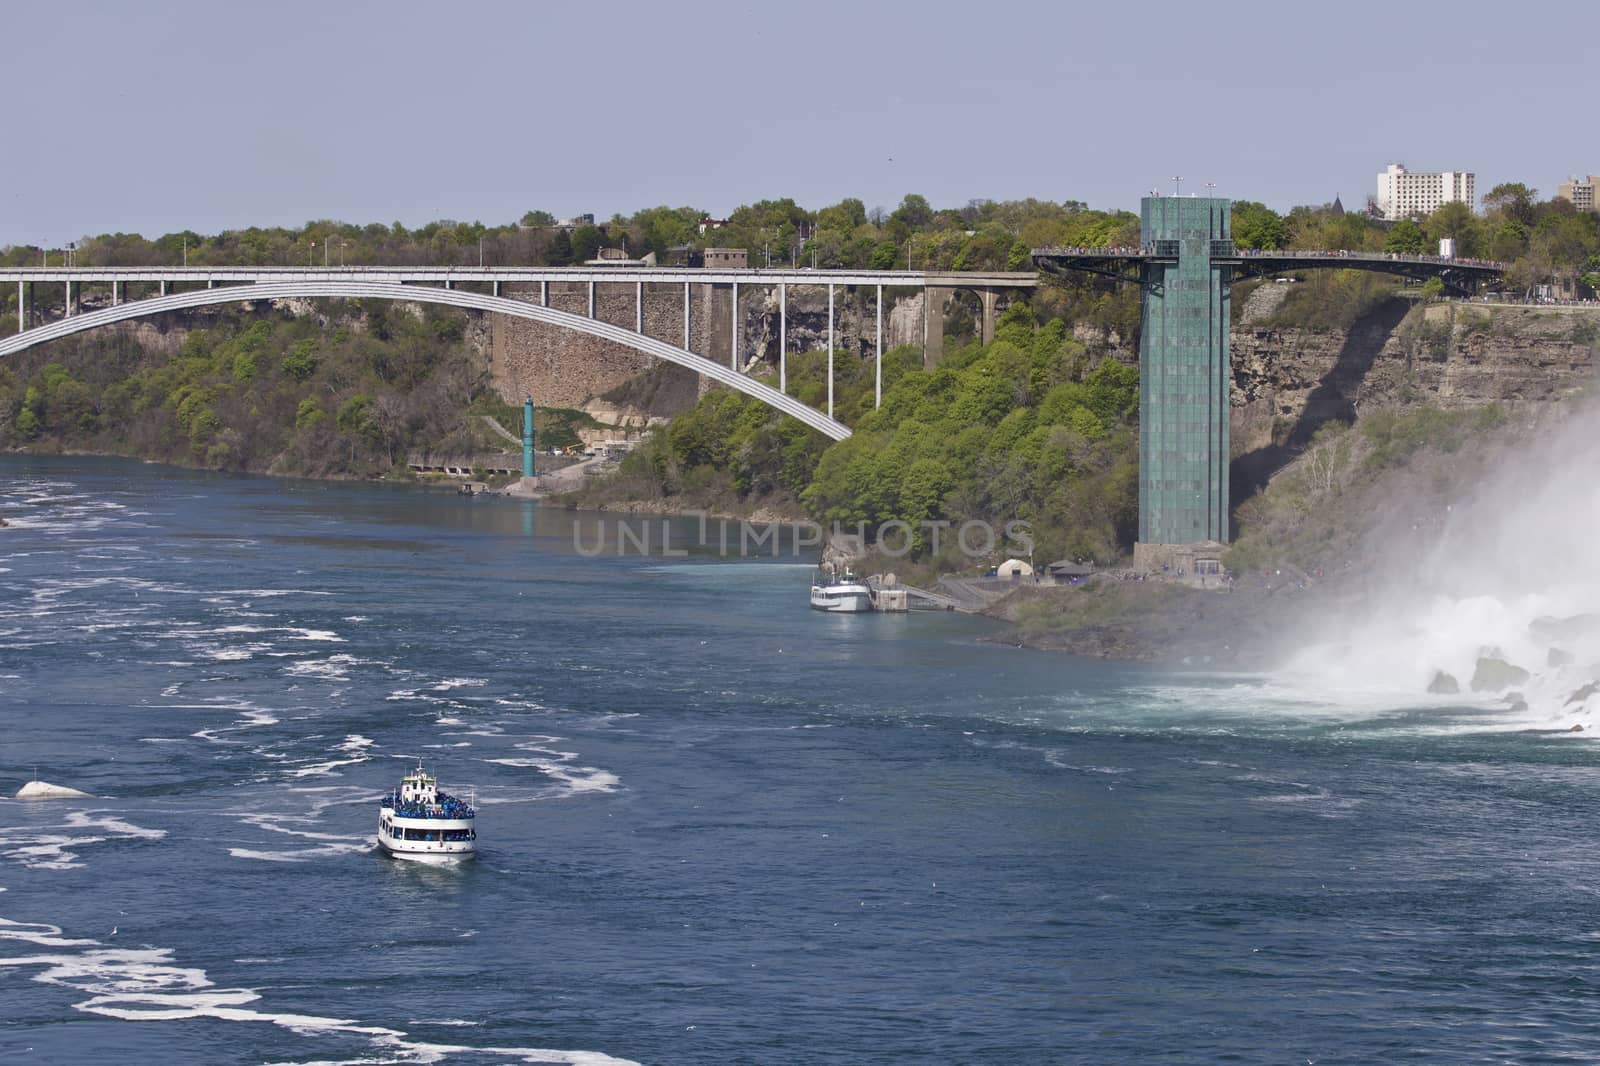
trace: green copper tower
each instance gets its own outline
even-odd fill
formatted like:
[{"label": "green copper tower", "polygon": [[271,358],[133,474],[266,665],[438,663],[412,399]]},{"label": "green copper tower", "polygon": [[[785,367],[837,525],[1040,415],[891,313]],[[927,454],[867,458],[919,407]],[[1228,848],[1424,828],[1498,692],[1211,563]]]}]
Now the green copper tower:
[{"label": "green copper tower", "polygon": [[1232,257],[1229,199],[1151,196],[1141,200],[1142,245],[1153,257],[1143,264],[1140,355],[1140,542],[1151,545],[1175,545],[1227,541],[1229,500],[1230,266],[1213,262],[1213,257]]}]

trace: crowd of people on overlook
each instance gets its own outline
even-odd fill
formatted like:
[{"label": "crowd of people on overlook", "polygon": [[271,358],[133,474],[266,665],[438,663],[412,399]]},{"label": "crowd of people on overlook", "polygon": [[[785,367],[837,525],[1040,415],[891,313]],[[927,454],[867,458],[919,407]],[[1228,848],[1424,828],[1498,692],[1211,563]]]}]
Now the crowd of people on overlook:
[{"label": "crowd of people on overlook", "polygon": [[[1245,257],[1294,258],[1315,258],[1342,257],[1428,263],[1451,263],[1491,267],[1504,267],[1498,261],[1475,258],[1388,252],[1293,250],[1254,249],[1234,249],[1230,254]],[[1155,256],[1161,254],[1152,246],[1071,246],[1046,250],[1051,254],[1109,256]]]}]

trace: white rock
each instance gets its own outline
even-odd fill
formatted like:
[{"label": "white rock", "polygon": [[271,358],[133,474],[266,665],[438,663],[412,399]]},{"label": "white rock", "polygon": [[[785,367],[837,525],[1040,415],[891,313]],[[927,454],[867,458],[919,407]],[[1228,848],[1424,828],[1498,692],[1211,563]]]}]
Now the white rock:
[{"label": "white rock", "polygon": [[23,785],[15,794],[15,798],[20,799],[85,798],[90,797],[88,793],[67,787],[53,784],[39,780],[33,780]]}]

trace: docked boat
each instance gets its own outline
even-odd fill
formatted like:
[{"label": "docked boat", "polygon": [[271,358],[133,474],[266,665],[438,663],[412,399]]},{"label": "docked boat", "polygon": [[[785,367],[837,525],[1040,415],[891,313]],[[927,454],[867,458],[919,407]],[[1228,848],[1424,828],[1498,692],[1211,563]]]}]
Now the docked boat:
[{"label": "docked boat", "polygon": [[848,613],[869,612],[874,610],[874,598],[872,588],[846,571],[842,576],[819,572],[812,582],[810,597],[811,608],[832,613]]},{"label": "docked boat", "polygon": [[378,842],[384,853],[396,858],[428,862],[448,862],[472,859],[476,853],[475,811],[470,803],[445,792],[420,764],[403,778],[400,786],[381,800]]}]

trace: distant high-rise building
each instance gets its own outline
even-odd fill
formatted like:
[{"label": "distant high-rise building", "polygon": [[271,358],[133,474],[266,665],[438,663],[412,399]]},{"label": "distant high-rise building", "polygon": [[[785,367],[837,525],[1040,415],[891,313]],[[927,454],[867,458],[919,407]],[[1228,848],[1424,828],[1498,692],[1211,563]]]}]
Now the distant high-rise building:
[{"label": "distant high-rise building", "polygon": [[1568,181],[1560,184],[1556,194],[1557,198],[1570,201],[1577,210],[1588,212],[1596,210],[1595,187],[1600,181],[1600,176],[1590,175],[1581,181],[1575,177],[1571,177]]},{"label": "distant high-rise building", "polygon": [[1428,215],[1446,202],[1462,202],[1475,209],[1475,175],[1471,172],[1446,172],[1416,173],[1407,171],[1403,164],[1390,164],[1385,171],[1377,175],[1376,207],[1382,218],[1394,221],[1418,215]]}]

